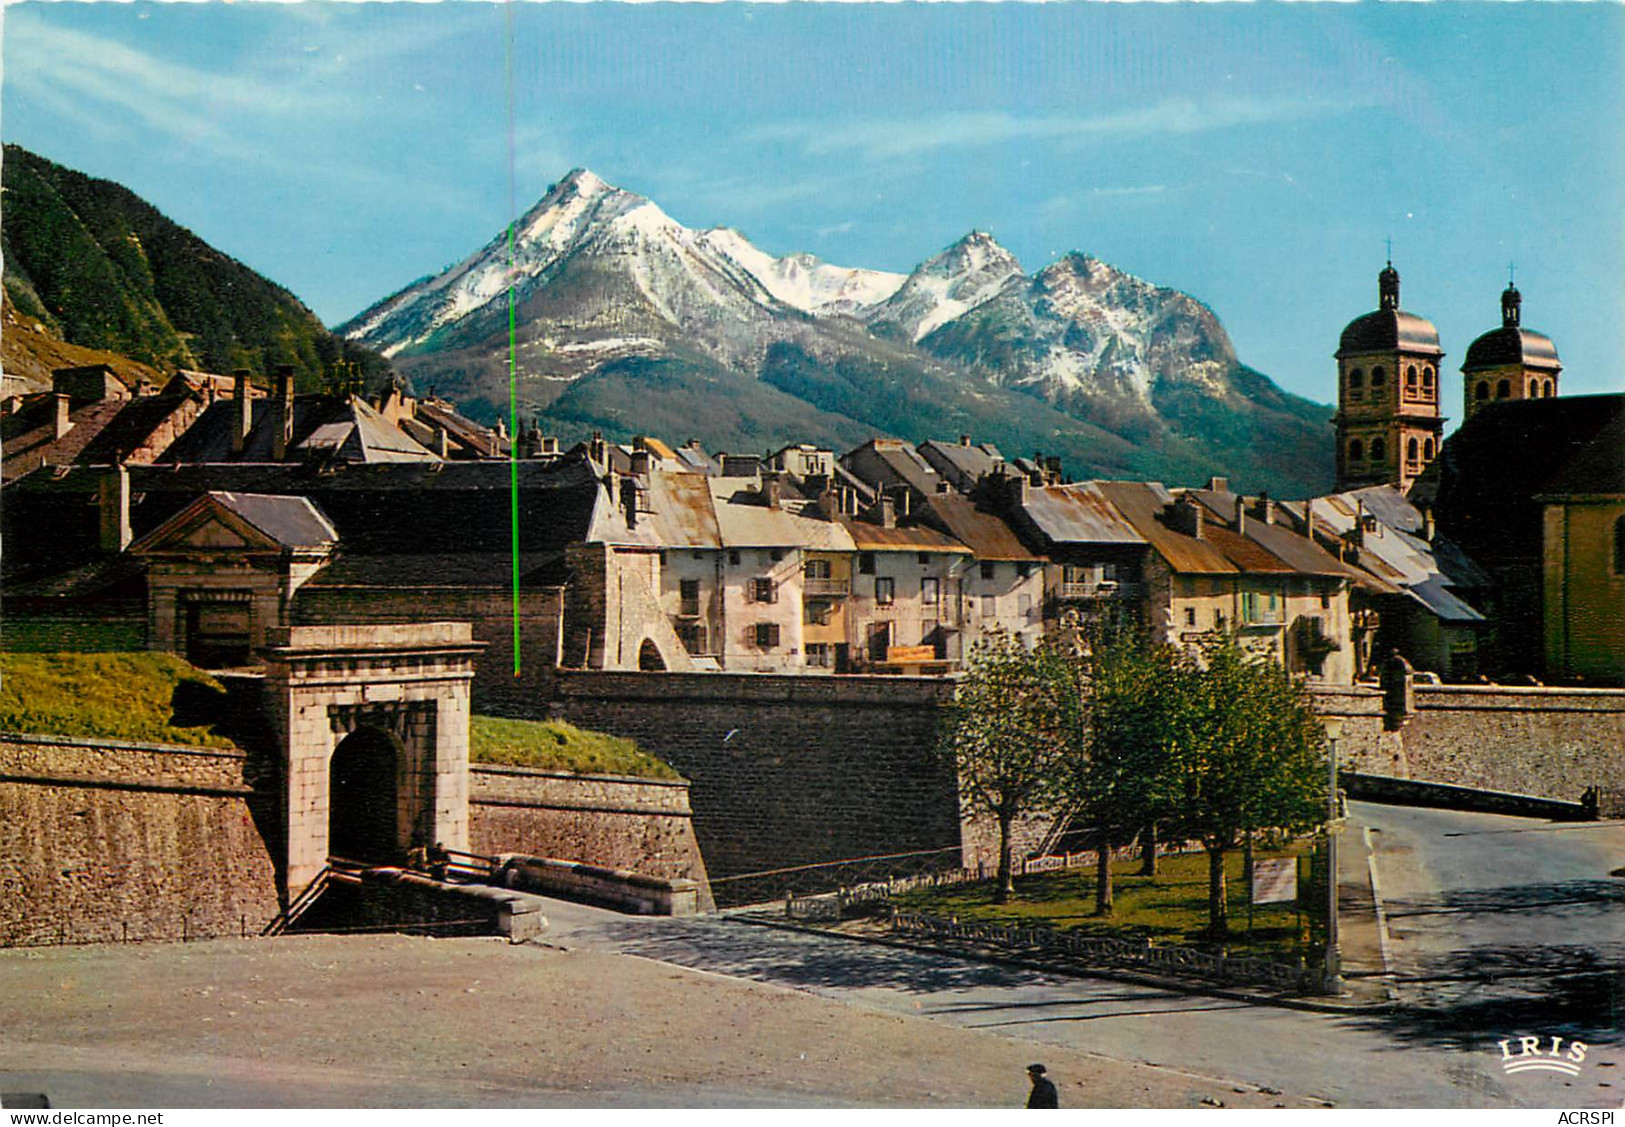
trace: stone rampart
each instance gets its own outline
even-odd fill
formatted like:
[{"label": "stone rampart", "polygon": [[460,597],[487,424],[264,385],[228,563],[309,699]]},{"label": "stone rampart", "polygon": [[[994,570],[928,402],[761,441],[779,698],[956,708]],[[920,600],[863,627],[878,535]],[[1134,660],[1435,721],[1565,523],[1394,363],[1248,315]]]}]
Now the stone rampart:
[{"label": "stone rampart", "polygon": [[1415,685],[1413,711],[1402,717],[1385,714],[1383,692],[1363,686],[1316,691],[1316,703],[1322,714],[1343,719],[1340,756],[1351,771],[1532,795],[1574,802],[1592,785],[1604,792],[1625,792],[1625,691],[1539,687]]},{"label": "stone rampart", "polygon": [[[934,754],[939,713],[954,691],[952,683],[934,678],[791,676],[695,673],[595,673],[559,671],[552,702],[539,702],[532,715],[557,715],[584,727],[632,738],[690,779],[695,832],[712,880],[742,873],[879,854],[958,848],[960,841],[957,789],[951,768]],[[943,854],[947,864],[959,864],[957,853]]]},{"label": "stone rampart", "polygon": [[699,888],[701,908],[710,906],[706,866],[696,839],[687,781],[573,774],[519,767],[475,763],[470,770],[470,849],[481,854],[513,853],[583,862],[613,870],[627,870],[662,879],[694,881]]},{"label": "stone rampart", "polygon": [[263,829],[275,824],[276,794],[258,789],[262,766],[241,751],[188,748],[80,738],[0,734],[0,946],[184,938],[258,933],[279,911],[275,865]]}]

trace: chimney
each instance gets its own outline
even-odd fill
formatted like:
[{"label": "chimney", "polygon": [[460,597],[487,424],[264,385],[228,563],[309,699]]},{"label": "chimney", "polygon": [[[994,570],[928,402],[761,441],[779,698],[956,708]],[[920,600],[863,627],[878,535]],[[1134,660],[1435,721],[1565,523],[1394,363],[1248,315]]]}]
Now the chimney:
[{"label": "chimney", "polygon": [[273,460],[280,462],[286,459],[294,428],[294,368],[290,365],[279,365],[276,370],[276,399],[273,410]]},{"label": "chimney", "polygon": [[816,504],[826,519],[832,520],[843,512],[843,508],[840,495],[827,484],[816,493]]},{"label": "chimney", "polygon": [[246,443],[246,439],[252,428],[252,407],[249,388],[249,369],[239,368],[234,371],[234,400],[235,422],[232,433],[232,452],[240,455],[243,451]]},{"label": "chimney", "polygon": [[1259,496],[1260,516],[1264,524],[1273,526],[1275,515],[1273,503],[1266,492],[1261,492]]},{"label": "chimney", "polygon": [[500,416],[497,417],[493,430],[499,440],[507,441],[509,437],[506,426],[505,420]]},{"label": "chimney", "polygon": [[967,448],[971,446],[971,436],[967,434],[961,434],[959,437],[959,446]]},{"label": "chimney", "polygon": [[1422,523],[1421,535],[1424,540],[1431,544],[1435,538],[1436,531],[1434,514],[1430,507],[1422,507],[1421,511]]},{"label": "chimney", "polygon": [[1307,498],[1304,503],[1304,535],[1313,542],[1315,538],[1314,509],[1315,502],[1313,498]]},{"label": "chimney", "polygon": [[1238,535],[1246,534],[1246,499],[1242,496],[1238,495],[1235,500],[1235,530]]},{"label": "chimney", "polygon": [[884,528],[896,528],[896,507],[894,498],[889,494],[884,494],[878,500],[878,510],[880,518],[880,526]]},{"label": "chimney", "polygon": [[128,470],[122,465],[115,465],[99,480],[98,487],[100,546],[103,551],[113,553],[122,552],[132,540],[130,517],[130,487]]},{"label": "chimney", "polygon": [[1169,517],[1169,524],[1177,531],[1198,540],[1205,540],[1204,525],[1204,515],[1201,505],[1188,495],[1182,494],[1172,505]]},{"label": "chimney", "polygon": [[1049,456],[1044,461],[1045,476],[1048,484],[1062,484],[1062,466],[1061,459],[1056,456]]},{"label": "chimney", "polygon": [[53,397],[54,414],[53,419],[53,439],[61,439],[70,430],[73,425],[70,418],[70,397],[63,393],[56,393]]},{"label": "chimney", "polygon": [[435,453],[442,459],[449,459],[450,455],[448,431],[442,426],[436,426],[435,431]]},{"label": "chimney", "polygon": [[638,512],[638,484],[635,478],[628,477],[621,480],[620,485],[621,501],[628,530],[637,528]]},{"label": "chimney", "polygon": [[631,473],[641,479],[647,479],[651,469],[651,455],[647,448],[635,448],[630,457]]},{"label": "chimney", "polygon": [[600,468],[607,467],[607,447],[600,432],[594,430],[588,444],[588,456],[590,461]]},{"label": "chimney", "polygon": [[1210,478],[1207,488],[1209,491],[1223,493],[1229,491],[1228,478],[1215,476]]},{"label": "chimney", "polygon": [[1357,548],[1363,547],[1366,528],[1366,515],[1363,500],[1356,498],[1356,514],[1351,536],[1352,544]]},{"label": "chimney", "polygon": [[542,436],[539,440],[539,453],[543,455],[557,455],[559,451],[557,437],[553,436]]},{"label": "chimney", "polygon": [[782,494],[782,486],[778,474],[773,472],[767,472],[762,475],[761,494],[768,508],[775,510],[781,508]]}]

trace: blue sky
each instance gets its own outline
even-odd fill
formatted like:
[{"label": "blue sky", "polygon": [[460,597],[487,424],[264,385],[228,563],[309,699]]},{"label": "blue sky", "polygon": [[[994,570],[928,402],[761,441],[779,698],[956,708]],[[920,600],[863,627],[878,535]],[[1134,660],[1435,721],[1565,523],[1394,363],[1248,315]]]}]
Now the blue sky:
[{"label": "blue sky", "polygon": [[123,183],[210,242],[291,289],[330,324],[479,248],[510,217],[507,69],[510,28],[515,95],[512,146],[520,211],[575,165],[651,198],[688,226],[733,225],[775,255],[803,249],[833,262],[905,271],[973,228],[990,231],[1031,270],[1080,249],[1212,305],[1246,360],[1296,392],[1329,402],[1337,336],[1345,322],[1373,307],[1386,238],[1403,277],[1403,306],[1436,321],[1453,372],[1473,337],[1499,323],[1499,294],[1515,259],[1526,325],[1552,335],[1566,364],[1565,393],[1620,390],[1625,371],[1625,5],[1444,3],[1422,4],[759,4],[18,4],[5,7],[0,133],[60,163]]}]

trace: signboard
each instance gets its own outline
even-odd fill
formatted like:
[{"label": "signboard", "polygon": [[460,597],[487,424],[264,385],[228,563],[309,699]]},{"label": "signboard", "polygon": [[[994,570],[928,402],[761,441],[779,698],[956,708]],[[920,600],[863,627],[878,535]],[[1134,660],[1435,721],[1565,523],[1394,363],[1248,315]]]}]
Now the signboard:
[{"label": "signboard", "polygon": [[1255,860],[1253,866],[1252,889],[1252,903],[1257,904],[1292,902],[1297,899],[1297,858]]},{"label": "signboard", "polygon": [[888,646],[886,650],[886,662],[900,664],[931,662],[937,660],[935,647],[930,645],[922,646]]},{"label": "signboard", "polygon": [[1028,859],[1025,864],[1026,872],[1033,873],[1057,870],[1064,868],[1066,864],[1066,857],[1057,855],[1046,855]]}]

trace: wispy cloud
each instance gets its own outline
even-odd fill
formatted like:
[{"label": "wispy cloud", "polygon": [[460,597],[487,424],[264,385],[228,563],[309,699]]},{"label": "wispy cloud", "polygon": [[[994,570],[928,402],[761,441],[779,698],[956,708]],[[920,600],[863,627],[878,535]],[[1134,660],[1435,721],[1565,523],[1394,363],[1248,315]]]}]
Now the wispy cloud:
[{"label": "wispy cloud", "polygon": [[1168,189],[1166,185],[1160,184],[1105,187],[1094,187],[1089,190],[1089,195],[1095,197],[1116,197],[1156,195],[1165,193]]},{"label": "wispy cloud", "polygon": [[761,127],[751,132],[752,141],[792,144],[813,157],[857,152],[872,159],[895,159],[952,147],[976,147],[1018,141],[1049,141],[1064,145],[1099,140],[1196,133],[1239,126],[1285,122],[1341,113],[1356,108],[1356,104],[1290,99],[1269,100],[1244,98],[1201,101],[1177,99],[1118,113],[1087,116],[1024,116],[1002,111],[952,112],[906,118],[845,122],[794,121]]}]

